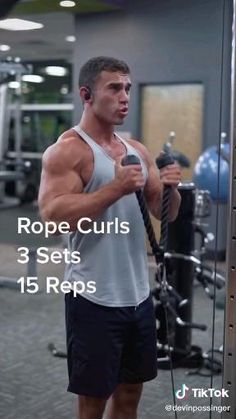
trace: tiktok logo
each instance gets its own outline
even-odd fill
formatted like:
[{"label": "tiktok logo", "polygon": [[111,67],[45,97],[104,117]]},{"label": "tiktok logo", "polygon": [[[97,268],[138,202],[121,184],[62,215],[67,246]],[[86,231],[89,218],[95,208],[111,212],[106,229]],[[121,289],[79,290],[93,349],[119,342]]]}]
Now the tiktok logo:
[{"label": "tiktok logo", "polygon": [[184,400],[189,389],[185,384],[182,384],[181,388],[178,390],[177,390],[175,394],[176,394],[177,399],[183,400],[183,398]]}]

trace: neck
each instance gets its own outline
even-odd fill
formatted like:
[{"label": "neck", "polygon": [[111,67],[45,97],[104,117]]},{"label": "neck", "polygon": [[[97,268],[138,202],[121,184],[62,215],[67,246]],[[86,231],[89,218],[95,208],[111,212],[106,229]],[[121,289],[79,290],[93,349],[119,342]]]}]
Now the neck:
[{"label": "neck", "polygon": [[82,130],[86,132],[93,139],[98,143],[103,142],[104,144],[104,141],[108,143],[109,143],[113,140],[114,136],[114,126],[106,123],[100,120],[99,120],[92,115],[87,114],[84,112],[82,116],[79,124]]}]

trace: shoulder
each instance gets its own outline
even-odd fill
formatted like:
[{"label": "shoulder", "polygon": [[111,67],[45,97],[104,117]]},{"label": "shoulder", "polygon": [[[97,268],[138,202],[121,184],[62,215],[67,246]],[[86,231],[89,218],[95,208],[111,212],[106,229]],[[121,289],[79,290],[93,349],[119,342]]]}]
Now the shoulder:
[{"label": "shoulder", "polygon": [[66,167],[70,168],[76,166],[83,153],[83,146],[77,133],[73,129],[69,129],[71,130],[66,131],[60,136],[56,142],[47,148],[43,155],[42,161],[43,167],[50,171],[57,172],[65,168]]},{"label": "shoulder", "polygon": [[129,145],[130,145],[137,150],[143,159],[145,163],[148,167],[150,166],[151,158],[148,150],[140,141],[132,139],[130,139],[127,141]]}]

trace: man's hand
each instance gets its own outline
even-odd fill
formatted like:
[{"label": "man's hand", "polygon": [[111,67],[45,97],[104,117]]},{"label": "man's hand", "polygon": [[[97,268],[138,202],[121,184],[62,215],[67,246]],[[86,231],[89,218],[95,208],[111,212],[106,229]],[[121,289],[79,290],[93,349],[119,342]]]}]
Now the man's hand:
[{"label": "man's hand", "polygon": [[144,187],[145,183],[145,181],[142,172],[142,168],[141,164],[122,166],[121,162],[123,157],[123,156],[116,160],[115,167],[115,181],[118,186],[120,189],[123,195],[129,194],[135,192],[140,189]]},{"label": "man's hand", "polygon": [[[179,183],[181,182],[181,170],[180,166],[176,163],[174,163],[169,165],[168,165],[159,170],[160,174],[160,179],[164,186],[166,185],[171,186],[175,188],[177,188]],[[162,157],[163,156],[163,152],[162,151],[158,157]]]}]

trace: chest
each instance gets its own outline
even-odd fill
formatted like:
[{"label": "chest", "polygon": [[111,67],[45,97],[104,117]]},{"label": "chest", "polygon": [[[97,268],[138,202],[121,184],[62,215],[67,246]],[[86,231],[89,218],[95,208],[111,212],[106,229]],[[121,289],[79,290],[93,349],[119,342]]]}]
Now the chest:
[{"label": "chest", "polygon": [[92,150],[88,144],[84,144],[83,158],[80,163],[80,167],[78,169],[80,173],[80,176],[83,182],[84,187],[88,184],[94,174],[97,178],[97,180],[104,184],[110,182],[114,177],[114,172],[115,160],[125,155],[127,151],[125,145],[117,142],[118,143],[111,146],[105,145],[100,145]]},{"label": "chest", "polygon": [[111,145],[105,143],[100,145],[100,146],[106,155],[112,159],[115,160],[126,154],[126,150],[127,152],[125,145],[121,142],[116,141]]}]

